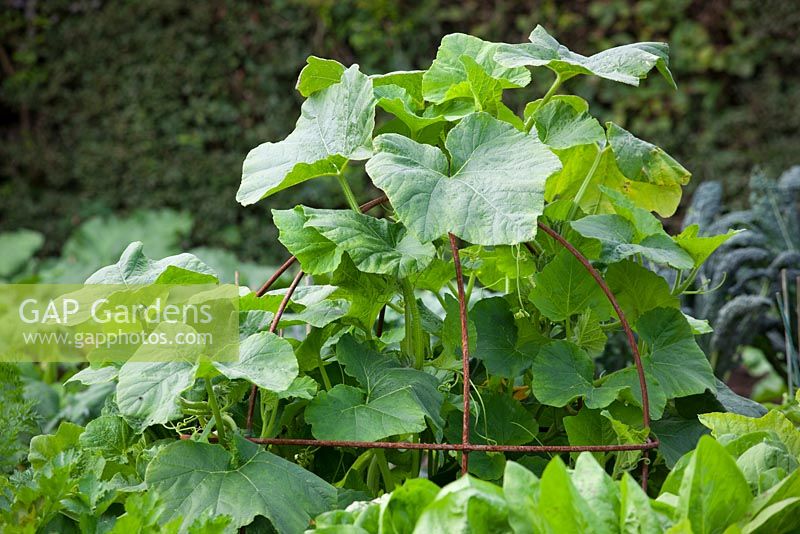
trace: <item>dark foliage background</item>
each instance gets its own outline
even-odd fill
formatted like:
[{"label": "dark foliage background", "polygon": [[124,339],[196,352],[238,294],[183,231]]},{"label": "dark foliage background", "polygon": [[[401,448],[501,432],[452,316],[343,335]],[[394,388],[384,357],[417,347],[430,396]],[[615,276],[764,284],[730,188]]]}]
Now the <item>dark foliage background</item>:
[{"label": "dark foliage background", "polygon": [[[228,247],[246,258],[265,260],[279,256],[267,208],[303,202],[326,207],[339,198],[335,182],[322,179],[245,210],[235,203],[241,163],[248,150],[261,142],[280,139],[292,129],[301,102],[292,85],[308,54],[335,58],[347,64],[358,61],[366,72],[428,67],[443,34],[460,30],[489,39],[520,43],[538,22],[572,49],[587,54],[635,40],[667,40],[672,46],[672,67],[680,89],[676,92],[654,76],[640,90],[587,78],[568,82],[569,88],[589,98],[602,118],[612,119],[671,152],[695,173],[696,180],[721,179],[729,202],[746,198],[746,178],[755,164],[774,174],[800,160],[800,71],[800,9],[785,0],[748,1],[630,0],[509,1],[453,0],[274,0],[269,2],[153,0],[122,1],[0,0],[0,227],[0,231],[24,227],[42,231],[48,238],[42,254],[53,254],[76,225],[91,215],[167,206],[192,212],[197,220],[189,243]],[[542,92],[551,80],[538,80]]]}]

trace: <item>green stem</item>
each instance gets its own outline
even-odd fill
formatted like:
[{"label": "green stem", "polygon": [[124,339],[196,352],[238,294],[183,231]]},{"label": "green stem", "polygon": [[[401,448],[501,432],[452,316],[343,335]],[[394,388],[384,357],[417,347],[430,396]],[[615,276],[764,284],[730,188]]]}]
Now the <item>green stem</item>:
[{"label": "green stem", "polygon": [[351,209],[358,213],[361,213],[359,205],[352,190],[349,185],[344,175],[343,171],[336,175],[338,181],[346,198],[348,204]]},{"label": "green stem", "polygon": [[678,288],[681,284],[682,275],[682,271],[680,269],[676,269],[676,275],[672,289],[672,294],[674,295]]},{"label": "green stem", "polygon": [[350,468],[350,470],[357,471],[359,472],[364,469],[364,467],[368,465],[372,458],[374,454],[374,449],[369,449],[361,454],[353,463]]},{"label": "green stem", "polygon": [[467,286],[465,294],[465,300],[469,304],[472,291],[474,287],[476,277],[474,270],[469,277]]},{"label": "green stem", "polygon": [[378,456],[377,457],[377,451],[372,455],[366,476],[366,484],[373,496],[377,496],[379,491],[379,480],[380,472]]},{"label": "green stem", "polygon": [[413,287],[407,279],[403,279],[401,283],[404,305],[405,324],[407,349],[414,358],[416,369],[422,369],[425,355],[424,339],[423,336],[421,318]]},{"label": "green stem", "polygon": [[672,295],[675,296],[679,295],[689,288],[694,281],[699,271],[699,267],[694,267],[690,272],[685,281],[680,284],[677,288],[672,291]]},{"label": "green stem", "polygon": [[[413,449],[411,452],[412,456],[412,468],[411,473],[416,479],[419,475],[421,468],[421,450],[417,449]],[[420,441],[417,435],[412,435],[410,441],[416,443]]]},{"label": "green stem", "polygon": [[[545,105],[554,95],[564,80],[562,79],[560,75],[557,75],[553,83],[543,97],[539,103],[536,109],[539,109]],[[533,113],[525,123],[525,130],[529,132],[533,124]]]},{"label": "green stem", "polygon": [[606,149],[600,150],[598,146],[598,152],[589,171],[580,186],[573,200],[573,203],[567,217],[567,221],[572,220],[586,191],[590,182],[599,166],[603,154]]},{"label": "green stem", "polygon": [[213,413],[216,428],[220,443],[227,443],[224,423],[222,417],[216,397],[210,379],[206,379],[205,382],[206,389],[208,396],[208,401]]},{"label": "green stem", "polygon": [[437,299],[442,308],[446,310],[446,303],[444,299],[440,293],[436,291],[432,291],[432,292]]},{"label": "green stem", "polygon": [[326,371],[325,366],[320,353],[317,353],[317,362],[323,381],[326,391],[329,391],[332,387],[331,383]]},{"label": "green stem", "polygon": [[387,305],[390,308],[394,311],[400,314],[404,314],[404,308],[399,305],[396,303],[392,302],[388,302]]},{"label": "green stem", "polygon": [[387,492],[393,491],[395,487],[394,479],[389,468],[388,462],[385,455],[385,451],[382,449],[377,449],[375,453],[379,470],[384,481],[384,485]]},{"label": "green stem", "polygon": [[543,252],[543,250],[540,244],[534,240],[533,240],[529,242],[528,242],[533,250],[534,251],[533,256],[536,257],[541,256]]},{"label": "green stem", "polygon": [[[261,438],[266,438],[270,437],[273,431],[275,425],[278,408],[277,402],[272,408],[269,420],[266,426],[262,426]],[[262,418],[263,421],[263,415]]]}]

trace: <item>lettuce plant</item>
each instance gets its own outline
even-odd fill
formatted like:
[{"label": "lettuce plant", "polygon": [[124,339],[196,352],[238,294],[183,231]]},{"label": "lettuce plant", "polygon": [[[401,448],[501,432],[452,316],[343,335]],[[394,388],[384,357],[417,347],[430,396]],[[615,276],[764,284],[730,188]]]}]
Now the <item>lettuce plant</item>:
[{"label": "lettuce plant", "polygon": [[519,464],[511,461],[506,464],[502,487],[468,476],[441,488],[426,480],[409,480],[393,492],[373,501],[353,503],[344,510],[329,511],[316,518],[313,532],[348,533],[504,532],[512,533],[593,532],[608,534],[661,532],[684,533],[740,532],[780,534],[796,531],[796,515],[800,507],[800,473],[797,469],[797,439],[800,433],[776,411],[760,420],[718,413],[709,414],[704,423],[714,429],[717,439],[704,435],[695,450],[683,457],[664,483],[656,499],[649,498],[628,473],[614,481],[589,452],[581,453],[570,470],[558,456],[551,460],[538,476]]}]

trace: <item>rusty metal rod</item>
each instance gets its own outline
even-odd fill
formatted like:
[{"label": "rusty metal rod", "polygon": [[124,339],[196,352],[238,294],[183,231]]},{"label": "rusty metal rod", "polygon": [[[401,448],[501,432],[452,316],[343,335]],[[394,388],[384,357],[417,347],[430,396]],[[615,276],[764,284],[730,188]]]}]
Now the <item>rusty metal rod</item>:
[{"label": "rusty metal rod", "polygon": [[[287,270],[296,262],[296,256],[291,256],[277,269],[259,289],[256,293],[256,296],[260,297],[264,295],[269,289],[280,277]],[[388,201],[388,198],[384,195],[383,195],[364,204],[359,207],[359,208],[363,214],[369,211],[373,208]]]},{"label": "rusty metal rod", "polygon": [[[482,444],[397,442],[378,442],[281,438],[245,438],[254,443],[267,445],[365,448],[435,450],[470,451],[501,452],[558,452],[562,453],[585,452],[604,452],[650,450],[658,447],[660,443],[657,439],[640,444],[600,445],[581,445],[577,446],[545,445],[486,445]],[[192,437],[187,434],[182,434],[181,439],[187,440]],[[211,437],[209,441],[215,441],[215,437]]]},{"label": "rusty metal rod", "polygon": [[[276,312],[272,322],[269,328],[269,333],[274,333],[277,328],[278,323],[290,301],[292,296],[304,274],[301,269],[295,276],[291,284],[287,290]],[[248,434],[252,433],[253,420],[256,397],[258,392],[258,387],[253,383],[250,393],[246,423],[246,427]]]},{"label": "rusty metal rod", "polygon": [[[622,327],[626,335],[628,343],[631,349],[637,371],[642,400],[643,423],[645,428],[649,431],[650,427],[649,398],[643,365],[634,334],[628,322],[626,317],[613,293],[598,271],[592,266],[588,259],[564,238],[550,227],[539,221],[538,227],[559,243],[575,257],[585,268],[601,289],[611,304],[620,321]],[[649,473],[649,457],[646,451],[643,455],[642,478],[642,487],[646,492]],[[529,250],[533,247],[528,246]]]},{"label": "rusty metal rod", "polygon": [[[276,312],[269,330],[273,334],[299,282],[303,275],[302,269],[295,277],[277,311]],[[296,256],[291,256],[275,271],[256,293],[257,298],[263,296],[288,268],[296,262]],[[252,434],[252,429],[255,403],[257,392],[257,386],[253,385],[249,394],[248,412],[246,423],[247,432]],[[359,207],[362,213],[365,213],[377,206],[389,200],[385,194],[364,204]]]},{"label": "rusty metal rod", "polygon": [[[462,446],[468,446],[470,439],[470,373],[467,305],[463,281],[463,275],[458,248],[457,239],[454,234],[448,233],[449,239],[454,261],[457,286],[461,332],[463,384]],[[468,451],[472,449],[462,449],[461,475],[467,474],[469,458]]]},{"label": "rusty metal rod", "polygon": [[[462,473],[468,472],[468,451],[525,452],[564,452],[643,451],[642,486],[646,489],[649,471],[648,450],[659,447],[659,441],[650,438],[643,444],[568,446],[524,445],[520,446],[504,445],[481,445],[469,443],[469,348],[466,299],[463,286],[463,277],[455,235],[448,234],[456,268],[462,336],[462,364],[464,368],[464,416],[462,422],[462,444],[437,444],[406,442],[375,442],[272,438],[246,438],[255,443],[294,446],[315,446],[373,448],[447,450],[462,451]],[[538,222],[538,227],[569,251],[586,269],[607,297],[619,318],[632,352],[638,375],[642,397],[644,427],[650,428],[649,400],[643,366],[634,334],[615,297],[599,273],[583,255],[559,234],[542,222]],[[296,276],[274,318],[270,330],[274,331],[302,275],[302,271]],[[296,260],[292,257],[284,263],[256,294],[263,295],[269,288]],[[365,212],[389,200],[384,195],[362,205],[360,209]],[[252,422],[256,389],[255,385],[251,394],[248,416],[248,431],[252,431]],[[181,435],[181,439],[188,439],[187,435]],[[531,250],[531,246],[526,242],[526,247]]]},{"label": "rusty metal rod", "polygon": [[625,316],[614,295],[600,274],[591,264],[587,258],[559,234],[542,222],[538,222],[538,227],[558,242],[580,262],[589,273],[601,289],[611,304],[620,321],[630,346],[637,369],[641,392],[643,408],[643,419],[644,427],[649,430],[650,426],[649,399],[642,362],[634,334]]}]

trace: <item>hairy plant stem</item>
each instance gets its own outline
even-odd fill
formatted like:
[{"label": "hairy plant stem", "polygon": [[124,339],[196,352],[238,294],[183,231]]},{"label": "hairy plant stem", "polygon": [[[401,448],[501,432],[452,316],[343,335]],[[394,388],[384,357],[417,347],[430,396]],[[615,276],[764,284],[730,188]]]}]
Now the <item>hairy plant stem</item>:
[{"label": "hairy plant stem", "polygon": [[225,428],[224,424],[217,400],[210,379],[205,379],[205,385],[208,396],[208,401],[213,413],[216,428],[220,443],[227,443]]},{"label": "hairy plant stem", "polygon": [[567,221],[571,221],[575,214],[591,180],[592,180],[602,158],[603,154],[607,148],[600,149],[598,148],[598,152],[586,176],[580,186],[574,198],[567,217]]},{"label": "hairy plant stem", "polygon": [[[554,95],[564,81],[559,74],[557,76],[553,83],[545,94],[542,98],[539,104],[536,109],[538,109],[545,105]],[[530,131],[533,124],[533,113],[526,122],[524,126],[526,131]]]},{"label": "hairy plant stem", "polygon": [[367,469],[366,478],[366,484],[373,495],[377,496],[379,488],[379,481],[380,473],[379,460],[376,453],[377,449],[371,454],[369,466]]},{"label": "hairy plant stem", "polygon": [[407,279],[403,279],[401,283],[404,305],[405,331],[406,335],[405,340],[407,351],[414,357],[415,369],[422,369],[425,355],[425,341],[423,335],[420,312],[416,300],[413,287]]},{"label": "hairy plant stem", "polygon": [[466,291],[466,301],[470,303],[471,294],[475,284],[476,276],[475,271],[473,271],[470,275],[468,281]]},{"label": "hairy plant stem", "polygon": [[352,190],[349,185],[344,175],[344,168],[342,171],[336,175],[336,177],[341,187],[350,208],[357,213],[361,213],[359,205]]},{"label": "hairy plant stem", "polygon": [[394,479],[392,475],[386,458],[384,449],[376,449],[374,453],[378,468],[384,481],[384,485],[387,492],[391,492],[395,487]]},{"label": "hairy plant stem", "polygon": [[677,296],[681,294],[685,291],[691,286],[695,279],[699,271],[699,267],[694,267],[689,273],[684,281],[675,288],[672,292],[672,296]]},{"label": "hairy plant stem", "polygon": [[332,387],[331,383],[326,370],[324,363],[322,359],[321,354],[317,353],[317,362],[322,378],[326,391],[329,391]]},{"label": "hairy plant stem", "polygon": [[[269,421],[265,424],[262,424],[261,438],[267,438],[271,435],[274,428],[277,416],[278,408],[278,402],[275,402],[271,408]],[[264,421],[264,407],[262,404],[262,421]],[[264,396],[262,394],[262,399]]]}]

